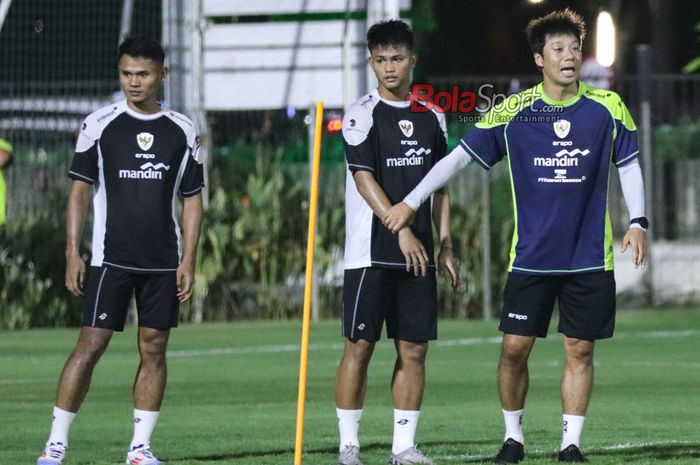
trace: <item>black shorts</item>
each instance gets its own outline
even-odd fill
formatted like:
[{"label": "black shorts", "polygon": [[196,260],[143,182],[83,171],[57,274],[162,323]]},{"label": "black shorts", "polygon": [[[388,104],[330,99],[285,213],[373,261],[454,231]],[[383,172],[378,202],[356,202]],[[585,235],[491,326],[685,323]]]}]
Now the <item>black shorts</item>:
[{"label": "black shorts", "polygon": [[111,267],[90,267],[85,296],[82,325],[86,326],[123,331],[130,300],[135,293],[138,315],[138,325],[142,327],[165,329],[177,326],[178,320],[179,303],[177,296],[176,272],[152,274],[148,273],[135,273]]},{"label": "black shorts", "polygon": [[436,279],[434,270],[429,271],[425,277],[418,277],[404,270],[373,268],[345,270],[344,277],[343,335],[351,340],[361,339],[374,342],[380,339],[384,320],[387,326],[387,337],[395,339],[420,342],[437,339],[437,300]]},{"label": "black shorts", "polygon": [[539,276],[510,273],[504,291],[504,302],[499,329],[506,333],[527,336],[546,337],[554,306],[554,301],[558,300],[560,317],[558,331],[569,337],[587,340],[602,339],[612,337],[615,324],[616,298],[616,289],[613,271],[557,276]]}]

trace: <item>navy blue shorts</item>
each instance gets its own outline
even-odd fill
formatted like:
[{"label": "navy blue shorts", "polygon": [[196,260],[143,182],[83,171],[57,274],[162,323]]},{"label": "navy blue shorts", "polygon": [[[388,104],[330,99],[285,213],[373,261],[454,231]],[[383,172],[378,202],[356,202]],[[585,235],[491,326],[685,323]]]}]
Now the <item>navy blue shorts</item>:
[{"label": "navy blue shorts", "polygon": [[546,337],[555,303],[558,299],[560,317],[558,331],[569,337],[587,340],[603,339],[612,337],[614,331],[616,306],[616,288],[613,271],[555,276],[542,276],[510,273],[504,291],[504,300],[499,329],[506,333],[527,336]]},{"label": "navy blue shorts", "polygon": [[411,272],[400,269],[362,268],[345,271],[343,297],[344,302],[343,315],[343,335],[350,340],[361,339],[374,342],[380,339],[384,321],[386,321],[388,338],[419,342],[437,339],[437,295],[435,271],[431,270],[423,277],[417,277]]},{"label": "navy blue shorts", "polygon": [[177,298],[176,271],[155,274],[147,273],[136,273],[112,267],[103,266],[89,268],[84,304],[82,325],[86,326],[123,331],[131,298],[135,295],[137,307],[139,326],[160,329],[169,329],[178,325],[179,302]]}]

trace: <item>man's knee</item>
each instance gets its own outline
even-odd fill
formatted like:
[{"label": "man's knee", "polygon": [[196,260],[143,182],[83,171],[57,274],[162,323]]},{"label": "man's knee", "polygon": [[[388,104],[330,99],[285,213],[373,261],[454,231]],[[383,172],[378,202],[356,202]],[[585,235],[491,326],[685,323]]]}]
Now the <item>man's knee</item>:
[{"label": "man's knee", "polygon": [[167,330],[159,330],[148,328],[140,328],[139,333],[139,350],[142,362],[149,363],[155,363],[160,364],[165,362],[165,357],[169,333]]},{"label": "man's knee", "polygon": [[397,341],[397,350],[400,360],[404,363],[419,364],[424,365],[428,349],[428,342],[421,342]]},{"label": "man's knee", "polygon": [[564,341],[564,346],[567,359],[571,362],[584,365],[591,365],[593,361],[594,345],[593,341],[584,340],[566,337]]},{"label": "man's knee", "polygon": [[505,363],[513,365],[521,365],[526,363],[529,357],[530,352],[534,343],[534,338],[506,334],[503,338],[501,356],[501,363]]},{"label": "man's knee", "polygon": [[70,359],[70,363],[89,366],[93,366],[97,363],[109,344],[113,331],[99,328],[82,327],[78,341]]},{"label": "man's knee", "polygon": [[369,363],[376,343],[362,339],[354,340],[355,341],[347,339],[345,345],[345,349],[343,357],[343,362],[355,365],[365,366]]}]

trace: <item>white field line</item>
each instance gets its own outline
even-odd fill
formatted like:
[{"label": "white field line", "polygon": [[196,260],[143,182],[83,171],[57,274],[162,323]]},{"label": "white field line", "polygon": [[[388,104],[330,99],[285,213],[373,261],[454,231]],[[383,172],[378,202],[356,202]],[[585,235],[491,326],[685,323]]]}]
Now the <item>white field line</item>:
[{"label": "white field line", "polygon": [[[641,448],[667,445],[686,446],[696,445],[694,443],[674,440],[667,440],[665,441],[646,442],[636,443],[624,443],[607,446],[593,447],[586,447],[585,452],[611,451],[624,450],[632,450]],[[448,462],[471,461],[489,461],[494,457],[495,452],[487,455],[479,454],[467,454],[455,455],[433,456],[437,459]],[[536,455],[553,454],[557,451],[536,448],[531,448],[527,447],[527,453]]]},{"label": "white field line", "polygon": [[623,450],[639,448],[648,447],[652,447],[662,445],[677,445],[681,446],[688,445],[694,445],[694,443],[675,440],[667,440],[665,441],[659,441],[636,443],[625,443],[608,446],[601,447],[596,449],[603,450]]},{"label": "white field line", "polygon": [[[168,357],[185,357],[246,354],[257,353],[274,353],[297,352],[301,349],[298,344],[251,346],[185,350],[173,350],[168,352]],[[681,331],[658,331],[634,333],[617,333],[614,338],[674,338],[691,337],[700,335],[700,330],[683,330]],[[434,347],[446,347],[501,344],[501,336],[496,337],[468,338],[441,340],[430,343]],[[322,350],[343,350],[343,343],[313,343],[309,345],[309,351]],[[392,348],[393,344],[379,343],[377,348]],[[550,337],[542,341],[559,341],[558,337]]]}]

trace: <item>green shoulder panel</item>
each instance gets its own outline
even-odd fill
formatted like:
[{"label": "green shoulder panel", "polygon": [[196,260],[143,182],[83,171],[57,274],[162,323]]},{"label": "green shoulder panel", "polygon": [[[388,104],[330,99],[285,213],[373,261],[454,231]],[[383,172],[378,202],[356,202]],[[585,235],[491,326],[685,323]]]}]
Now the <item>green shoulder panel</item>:
[{"label": "green shoulder panel", "polygon": [[614,91],[601,89],[590,86],[581,82],[581,85],[585,86],[583,95],[592,100],[604,106],[609,111],[613,118],[621,122],[628,131],[636,131],[636,126],[628,109],[618,94]]},{"label": "green shoulder panel", "polygon": [[13,152],[13,148],[12,144],[8,141],[4,139],[0,138],[0,150],[2,150],[6,152],[11,153]]},{"label": "green shoulder panel", "polygon": [[486,129],[504,125],[511,121],[515,116],[528,107],[536,100],[540,97],[537,85],[522,92],[508,96],[504,100],[495,102],[492,107],[476,124],[476,128]]}]

